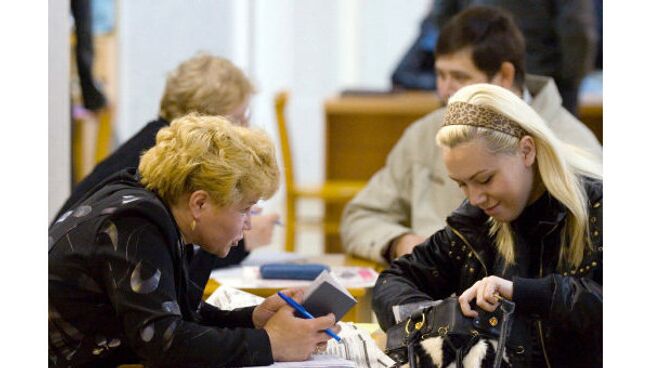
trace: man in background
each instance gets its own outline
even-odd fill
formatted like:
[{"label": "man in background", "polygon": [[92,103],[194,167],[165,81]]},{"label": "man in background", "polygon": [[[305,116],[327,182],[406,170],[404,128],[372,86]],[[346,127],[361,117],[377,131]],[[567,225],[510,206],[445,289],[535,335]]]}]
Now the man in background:
[{"label": "man in background", "polygon": [[[411,252],[414,247],[445,225],[446,216],[461,204],[464,197],[457,184],[448,178],[440,150],[435,143],[435,137],[447,108],[443,107],[415,122],[408,128],[388,156],[386,165],[373,176],[366,186],[345,208],[342,219],[341,236],[346,252],[378,262],[386,262]],[[477,83],[491,83],[509,89],[526,101],[540,114],[558,137],[567,143],[590,152],[602,160],[602,148],[593,133],[561,105],[561,99],[557,87],[551,78],[525,74],[525,44],[523,35],[507,12],[496,7],[476,6],[467,9],[453,17],[442,29],[437,43],[435,66],[437,78],[437,92],[444,102],[461,87]]]},{"label": "man in background", "polygon": [[581,81],[593,67],[596,50],[597,35],[595,13],[592,0],[571,0],[567,1],[537,0],[437,0],[434,2],[433,17],[436,25],[440,30],[450,18],[462,10],[474,5],[490,5],[505,9],[512,14],[515,21],[521,30],[526,40],[526,67],[529,72],[553,78],[560,92],[563,106],[577,117],[578,94]]}]

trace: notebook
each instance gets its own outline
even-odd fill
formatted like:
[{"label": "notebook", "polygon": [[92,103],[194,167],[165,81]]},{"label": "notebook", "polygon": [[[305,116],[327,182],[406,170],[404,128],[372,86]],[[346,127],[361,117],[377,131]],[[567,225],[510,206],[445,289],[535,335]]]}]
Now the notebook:
[{"label": "notebook", "polygon": [[336,317],[336,321],[339,321],[357,302],[355,298],[333,277],[329,271],[326,270],[321,272],[319,276],[309,285],[305,291],[302,305],[315,317],[323,316],[333,312]]}]

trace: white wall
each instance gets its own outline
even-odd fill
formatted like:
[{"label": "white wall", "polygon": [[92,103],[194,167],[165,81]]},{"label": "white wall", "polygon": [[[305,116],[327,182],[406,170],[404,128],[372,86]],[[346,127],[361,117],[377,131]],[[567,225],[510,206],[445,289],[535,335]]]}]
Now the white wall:
[{"label": "white wall", "polygon": [[48,6],[48,131],[49,135],[48,154],[48,222],[52,220],[54,216],[69,194],[70,189],[71,175],[70,149],[71,145],[70,138],[69,70],[70,66],[69,59],[69,35],[70,27],[69,18],[70,6],[68,0],[62,1],[49,1]]},{"label": "white wall", "polygon": [[119,52],[119,84],[118,139],[123,141],[156,115],[166,73],[200,49],[233,59],[257,84],[258,94],[254,102],[254,122],[273,129],[272,94],[282,87],[293,92],[289,107],[296,154],[297,178],[302,183],[317,183],[323,179],[323,119],[322,108],[324,99],[347,87],[388,89],[390,73],[417,33],[419,23],[429,4],[429,0],[337,0],[298,1],[294,0],[247,0],[229,1],[140,0],[119,2],[118,12]]},{"label": "white wall", "polygon": [[233,1],[221,0],[217,1],[157,0],[138,0],[136,1],[118,1],[117,31],[118,35],[118,94],[117,139],[121,142],[128,138],[149,121],[157,117],[158,103],[163,91],[166,74],[181,62],[201,50],[228,57],[233,54],[232,43],[234,39],[232,29]]}]

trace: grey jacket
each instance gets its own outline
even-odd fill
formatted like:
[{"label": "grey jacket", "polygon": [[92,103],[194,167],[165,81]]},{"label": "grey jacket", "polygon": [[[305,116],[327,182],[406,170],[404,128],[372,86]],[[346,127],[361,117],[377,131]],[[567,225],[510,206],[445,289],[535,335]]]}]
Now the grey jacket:
[{"label": "grey jacket", "polygon": [[[344,209],[341,226],[341,236],[346,252],[378,262],[386,263],[382,253],[391,241],[397,237],[410,232],[426,237],[445,227],[445,218],[462,203],[464,197],[457,184],[448,178],[439,147],[435,144],[435,136],[442,122],[445,108],[440,108],[412,124],[405,132],[388,156],[386,165],[373,176],[366,186]],[[565,142],[586,150],[602,160],[602,147],[591,131],[561,106],[561,99],[555,84],[551,78],[527,75],[525,84],[532,97],[531,106],[545,120],[556,135]]]}]

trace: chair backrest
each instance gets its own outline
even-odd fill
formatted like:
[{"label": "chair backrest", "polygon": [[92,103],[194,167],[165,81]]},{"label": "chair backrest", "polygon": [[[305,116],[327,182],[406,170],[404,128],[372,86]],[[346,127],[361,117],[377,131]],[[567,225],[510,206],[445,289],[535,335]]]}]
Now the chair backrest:
[{"label": "chair backrest", "polygon": [[281,91],[276,94],[274,99],[275,113],[278,126],[278,129],[282,159],[284,166],[284,174],[285,184],[287,188],[287,192],[292,192],[294,188],[293,164],[292,160],[291,149],[285,113],[286,106],[289,95],[287,91]]},{"label": "chair backrest", "polygon": [[286,223],[285,226],[285,250],[289,252],[295,251],[296,207],[295,201],[296,197],[294,192],[295,186],[293,172],[293,167],[290,143],[287,124],[285,116],[286,103],[289,95],[287,91],[280,91],[275,95],[274,104],[282,157],[284,178],[286,191],[285,196]]}]

